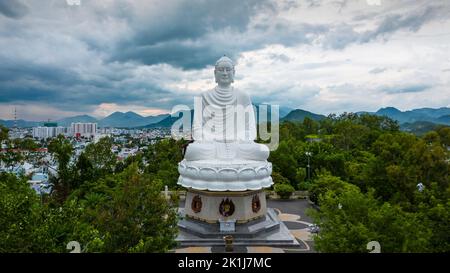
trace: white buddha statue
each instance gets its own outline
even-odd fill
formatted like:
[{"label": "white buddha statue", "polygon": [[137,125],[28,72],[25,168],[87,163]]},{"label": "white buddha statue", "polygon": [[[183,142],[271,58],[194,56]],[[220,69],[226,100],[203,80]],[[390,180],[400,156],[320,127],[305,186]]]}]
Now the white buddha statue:
[{"label": "white buddha statue", "polygon": [[273,166],[267,160],[269,153],[268,147],[254,142],[256,135],[256,125],[253,107],[248,95],[233,88],[232,85],[235,72],[233,62],[225,56],[216,61],[214,74],[217,85],[214,89],[203,93],[195,98],[194,107],[193,137],[194,141],[187,146],[185,157],[179,164],[178,169],[180,175],[178,184],[190,189],[216,191],[235,191],[258,190],[269,187],[273,184],[271,176]]},{"label": "white buddha statue", "polygon": [[256,135],[256,125],[253,107],[250,98],[247,94],[234,89],[233,85],[235,72],[234,65],[231,59],[225,56],[216,61],[214,73],[217,86],[211,90],[201,94],[201,98],[197,98],[195,102],[194,109],[193,136],[194,142],[187,147],[185,157],[186,161],[208,160],[231,161],[235,162],[244,160],[259,161],[266,161],[269,155],[269,151],[268,147],[262,144],[255,143]]}]

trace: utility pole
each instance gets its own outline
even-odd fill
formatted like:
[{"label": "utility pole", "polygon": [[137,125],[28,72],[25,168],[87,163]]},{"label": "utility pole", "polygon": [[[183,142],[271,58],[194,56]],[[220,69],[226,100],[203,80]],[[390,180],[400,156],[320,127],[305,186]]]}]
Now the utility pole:
[{"label": "utility pole", "polygon": [[16,106],[14,109],[14,131],[17,131],[17,115]]},{"label": "utility pole", "polygon": [[305,154],[307,157],[308,165],[307,163],[307,168],[308,170],[307,169],[308,175],[308,180],[309,182],[311,178],[310,169],[310,157],[312,154],[312,153],[308,151],[309,152],[305,152]]}]

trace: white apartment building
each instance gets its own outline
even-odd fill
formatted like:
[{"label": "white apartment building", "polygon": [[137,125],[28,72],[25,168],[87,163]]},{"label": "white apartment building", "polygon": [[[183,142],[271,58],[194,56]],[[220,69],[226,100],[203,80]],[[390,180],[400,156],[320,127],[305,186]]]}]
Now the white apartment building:
[{"label": "white apartment building", "polygon": [[72,123],[71,126],[71,134],[74,136],[80,136],[91,137],[95,137],[97,130],[97,123]]},{"label": "white apartment building", "polygon": [[37,127],[33,127],[32,131],[32,135],[34,138],[43,139],[51,138],[56,137],[60,134],[65,134],[67,131],[68,130],[64,127],[44,127],[41,126]]}]

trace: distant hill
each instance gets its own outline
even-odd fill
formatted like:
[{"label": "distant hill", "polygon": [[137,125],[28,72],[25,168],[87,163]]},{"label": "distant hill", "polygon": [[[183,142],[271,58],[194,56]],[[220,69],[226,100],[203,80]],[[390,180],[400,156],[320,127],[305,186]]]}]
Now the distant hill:
[{"label": "distant hill", "polygon": [[98,121],[99,127],[108,127],[125,128],[129,128],[138,127],[158,122],[162,120],[168,116],[168,114],[166,114],[155,116],[144,117],[134,112],[130,111],[125,113],[121,112],[115,112],[108,116]]},{"label": "distant hill", "polygon": [[[287,107],[279,106],[279,117],[282,118],[289,114],[292,110],[294,110],[293,108]],[[267,111],[269,117],[271,112],[271,108],[272,108],[270,104],[260,103],[262,104],[256,104],[254,103],[253,105],[255,110],[259,112],[260,105],[261,106],[267,106]]]},{"label": "distant hill", "polygon": [[61,119],[56,121],[58,124],[58,126],[67,127],[69,127],[74,121],[74,123],[78,122],[85,123],[96,123],[97,121],[97,119],[91,116],[87,115],[80,115],[78,116],[70,117]]},{"label": "distant hill", "polygon": [[450,125],[450,115],[446,115],[442,116],[436,119],[437,122],[440,123],[448,125]]},{"label": "distant hill", "polygon": [[414,109],[410,111],[406,111],[406,113],[411,112],[417,114],[434,118],[438,118],[444,116],[446,116],[450,115],[450,108],[446,107],[442,107],[440,108],[435,109],[431,108],[424,108]]},{"label": "distant hill", "polygon": [[288,121],[301,122],[307,117],[313,120],[317,120],[316,121],[326,118],[325,117],[324,115],[317,114],[307,111],[301,109],[297,109],[290,112],[290,113],[281,119],[281,121]]},{"label": "distant hill", "polygon": [[[104,118],[99,120],[94,117],[87,115],[82,115],[64,118],[51,122],[56,122],[58,126],[69,127],[73,122],[92,123],[98,123],[98,127],[108,127],[127,128],[131,128],[138,127],[151,124],[156,123],[161,121],[169,116],[169,114],[160,114],[162,115],[144,117],[140,115],[130,111],[125,113],[119,112],[115,112],[108,116]],[[32,127],[41,126],[48,121],[35,122],[33,121],[17,120],[17,126],[21,128],[27,128]],[[0,124],[6,127],[10,128],[14,127],[14,120],[0,120]]]},{"label": "distant hill", "polygon": [[[271,116],[271,112],[272,108],[271,105],[267,104],[253,104],[255,112],[256,118],[256,122],[259,123],[265,122],[269,119],[270,121]],[[280,119],[284,117],[290,113],[293,109],[292,108],[279,106],[279,117]],[[265,105],[266,107],[267,114],[264,116],[262,114],[262,110],[260,110],[261,106],[263,106]]]},{"label": "distant hill", "polygon": [[147,126],[149,124],[151,124],[156,123],[161,121],[166,118],[170,116],[170,114],[162,114],[155,116],[151,116],[145,117],[146,121]]},{"label": "distant hill", "polygon": [[175,117],[169,116],[164,119],[156,123],[147,124],[141,128],[170,128],[173,124],[174,123],[179,119],[179,117]]},{"label": "distant hill", "polygon": [[[38,126],[41,124],[43,124],[43,122],[38,122],[21,120],[17,120],[17,126],[20,128],[25,128]],[[8,128],[13,128],[15,124],[14,120],[0,120],[0,124]]]},{"label": "distant hill", "polygon": [[375,112],[358,112],[358,114],[365,113],[374,114],[380,116],[386,116],[392,119],[397,120],[400,124],[405,123],[413,123],[417,121],[424,121],[446,125],[450,125],[450,121],[448,117],[450,114],[450,108],[446,107],[439,108],[435,109],[431,108],[425,108],[415,109],[403,112],[396,108],[392,107],[385,107],[387,108],[382,108]]},{"label": "distant hill", "polygon": [[[168,114],[165,118],[158,122],[150,124],[142,127],[145,128],[168,128],[172,126],[174,122],[181,118],[179,117],[172,117]],[[279,110],[279,115],[280,119],[288,114],[291,110],[291,108],[284,107],[280,107]],[[271,113],[271,109],[270,105],[268,105],[267,110],[267,114],[265,118],[264,118],[260,121],[257,119],[256,121],[257,123],[265,121],[268,117],[270,120]],[[254,104],[254,110],[259,112],[260,105]],[[191,122],[193,119],[193,115],[194,111],[192,109],[191,111]],[[260,104],[263,105],[265,104]],[[259,117],[258,115],[257,118]],[[256,112],[255,113],[256,116]]]},{"label": "distant hill", "polygon": [[[82,115],[60,119],[55,121],[60,126],[68,127],[73,122],[97,122],[99,127],[137,128],[171,127],[178,118],[174,118],[167,114],[145,117],[130,111],[125,113],[119,112],[115,112],[108,116],[100,120],[88,115]],[[450,125],[450,108],[444,107],[435,109],[431,108],[422,108],[405,111],[401,111],[394,107],[382,108],[375,112],[357,112],[357,114],[367,113],[382,116],[386,116],[398,121],[401,124],[409,123],[403,128],[411,128],[407,126],[424,126],[429,123]],[[293,109],[285,107],[279,107],[280,121],[302,121],[306,117],[316,120],[321,120],[326,116],[299,109]],[[17,126],[22,128],[42,126],[45,121],[40,122],[21,120],[17,120]],[[14,125],[14,120],[0,120],[0,124],[11,129]],[[268,111],[267,116],[270,117],[271,107],[268,107]],[[254,105],[258,112],[261,105]],[[264,122],[264,118],[256,121],[259,123]],[[428,123],[415,123],[419,121]]]},{"label": "distant hill", "polygon": [[[174,117],[173,117],[170,115],[168,115],[163,119],[158,122],[154,123],[148,124],[142,127],[143,128],[170,128],[178,119],[182,118],[184,113],[180,113],[180,112]],[[191,121],[193,121],[193,115],[194,111],[192,109],[191,112]]]},{"label": "distant hill", "polygon": [[125,113],[121,112],[115,112],[104,118],[98,121],[98,126],[101,127],[122,127],[124,128],[132,126],[135,124],[141,125],[145,121],[144,117],[141,116],[133,112],[130,111]]},{"label": "distant hill", "polygon": [[409,121],[409,119],[405,113],[394,107],[385,107],[387,108],[382,108],[378,110],[375,114],[379,116],[386,116],[391,118],[400,122],[405,122]]},{"label": "distant hill", "polygon": [[409,132],[415,134],[419,136],[423,135],[428,132],[434,130],[441,125],[436,124],[432,122],[424,121],[416,121],[412,123],[405,123],[401,124],[400,128],[402,131]]}]

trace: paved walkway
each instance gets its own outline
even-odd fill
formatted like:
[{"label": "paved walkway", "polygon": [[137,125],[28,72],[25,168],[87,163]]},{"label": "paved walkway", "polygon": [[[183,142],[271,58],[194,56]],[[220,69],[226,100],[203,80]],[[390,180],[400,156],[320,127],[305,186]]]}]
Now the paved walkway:
[{"label": "paved walkway", "polygon": [[[288,200],[284,201],[280,200],[268,200],[267,207],[274,208],[278,215],[279,219],[285,223],[291,233],[304,247],[298,248],[280,248],[261,246],[255,246],[236,249],[236,252],[245,253],[271,253],[314,252],[312,235],[309,231],[308,226],[313,222],[305,213],[306,209],[311,208],[307,200]],[[223,252],[220,247],[211,248],[213,247],[188,247],[174,250],[177,253],[202,253]],[[184,203],[180,203],[180,207],[184,207]]]}]

